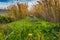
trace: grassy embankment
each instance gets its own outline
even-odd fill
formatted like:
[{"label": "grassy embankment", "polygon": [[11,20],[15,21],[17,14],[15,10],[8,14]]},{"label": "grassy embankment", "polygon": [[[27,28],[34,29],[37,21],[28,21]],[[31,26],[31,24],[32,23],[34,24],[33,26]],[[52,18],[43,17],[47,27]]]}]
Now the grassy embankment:
[{"label": "grassy embankment", "polygon": [[60,40],[60,39],[59,39],[60,35],[59,27],[58,26],[57,28],[58,24],[50,22],[48,22],[42,19],[39,19],[35,17],[34,19],[32,18],[27,17],[26,19],[21,19],[23,20],[13,22],[6,25],[6,27],[0,30],[0,40],[30,40],[31,39],[32,40]]}]

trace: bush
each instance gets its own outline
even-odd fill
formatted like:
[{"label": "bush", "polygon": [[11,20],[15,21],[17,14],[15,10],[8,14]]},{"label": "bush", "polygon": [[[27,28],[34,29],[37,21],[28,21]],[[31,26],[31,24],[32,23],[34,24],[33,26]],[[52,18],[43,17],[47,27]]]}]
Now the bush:
[{"label": "bush", "polygon": [[4,16],[0,16],[0,23],[8,23],[14,21],[14,19],[9,17]]}]

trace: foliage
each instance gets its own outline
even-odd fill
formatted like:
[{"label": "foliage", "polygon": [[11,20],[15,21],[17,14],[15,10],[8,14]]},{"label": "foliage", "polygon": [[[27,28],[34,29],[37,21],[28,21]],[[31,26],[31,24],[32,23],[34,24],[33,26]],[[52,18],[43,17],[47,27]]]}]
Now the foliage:
[{"label": "foliage", "polygon": [[10,9],[9,7],[7,11],[6,11],[10,17],[14,18],[16,20],[22,19],[26,17],[28,12],[28,9],[26,3],[25,5],[17,3],[17,5],[13,5]]},{"label": "foliage", "polygon": [[[34,19],[30,18],[30,17],[25,18],[27,19],[23,19],[19,21],[10,23],[11,24],[7,24],[7,25],[4,29],[3,33],[5,34],[2,34],[6,36],[5,37],[1,36],[6,40],[58,40],[58,36],[59,38],[60,36],[57,35],[60,35],[58,28],[59,27],[56,27],[58,24],[45,21],[46,20],[36,18],[35,16]],[[35,21],[33,23],[32,19],[33,20]],[[1,40],[2,40],[2,39],[1,38]]]},{"label": "foliage", "polygon": [[8,23],[14,21],[14,19],[10,17],[2,16],[0,16],[0,23]]},{"label": "foliage", "polygon": [[58,22],[60,22],[60,0],[45,0],[41,2],[38,1],[39,4],[35,5],[35,6],[32,11],[33,14],[38,17],[43,18],[49,21]]}]

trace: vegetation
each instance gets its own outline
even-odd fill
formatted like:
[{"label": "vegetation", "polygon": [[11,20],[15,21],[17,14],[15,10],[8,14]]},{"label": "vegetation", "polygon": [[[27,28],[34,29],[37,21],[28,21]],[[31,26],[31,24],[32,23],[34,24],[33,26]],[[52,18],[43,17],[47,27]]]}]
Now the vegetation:
[{"label": "vegetation", "polygon": [[7,26],[2,30],[0,30],[0,36],[1,36],[0,40],[58,40],[59,39],[60,40],[59,38],[60,36],[59,37],[60,33],[60,28],[59,30],[60,27],[56,27],[59,25],[58,24],[45,21],[46,20],[36,18],[35,16],[34,19],[33,19],[29,17],[25,18],[27,19],[23,19],[19,21],[10,23],[11,24],[7,24]]},{"label": "vegetation", "polygon": [[0,24],[0,40],[60,40],[60,22],[59,24],[60,20],[60,1],[58,0],[45,0],[41,2],[37,1],[38,3],[38,4],[33,6],[35,7],[29,12],[28,11],[28,7],[25,3],[24,5],[22,4],[17,3],[17,7],[16,5],[14,5],[10,8],[9,8],[5,11],[3,12],[6,14],[8,15],[6,16],[5,17],[3,13],[3,15],[1,14],[3,16],[0,16],[0,23],[3,24],[7,24],[3,26],[5,27],[2,27]]},{"label": "vegetation", "polygon": [[9,7],[7,11],[6,11],[8,15],[16,20],[22,19],[26,17],[28,12],[28,7],[25,3],[25,5],[17,3],[17,7],[16,5],[13,5],[9,10]]},{"label": "vegetation", "polygon": [[0,16],[0,23],[9,23],[13,21],[14,21],[14,19],[10,17],[2,16]]},{"label": "vegetation", "polygon": [[60,22],[60,9],[59,11],[60,7],[60,0],[45,0],[41,2],[38,1],[39,4],[35,5],[35,6],[32,11],[32,13],[36,16],[40,18],[43,18],[49,21],[56,22]]}]

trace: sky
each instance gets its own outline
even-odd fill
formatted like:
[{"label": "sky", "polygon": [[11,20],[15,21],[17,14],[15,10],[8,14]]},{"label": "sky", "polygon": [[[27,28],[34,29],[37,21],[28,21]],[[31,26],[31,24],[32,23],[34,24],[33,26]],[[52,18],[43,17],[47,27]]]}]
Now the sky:
[{"label": "sky", "polygon": [[8,2],[12,0],[10,0],[0,0],[0,2]]},{"label": "sky", "polygon": [[[0,9],[2,9],[6,8],[11,5],[17,2],[17,1],[18,0],[0,0]],[[36,0],[22,0],[21,2],[28,2],[29,9],[28,7],[29,10],[33,5],[34,4],[35,5],[36,3],[37,5]],[[19,2],[21,1],[19,0],[18,1]],[[33,4],[32,5],[32,3],[33,3]]]},{"label": "sky", "polygon": [[[0,2],[7,2],[14,1],[18,1],[16,0],[0,0]],[[29,2],[33,0],[31,0],[23,0],[21,1],[27,2],[25,1]],[[21,0],[19,0],[17,0],[19,1]]]}]

